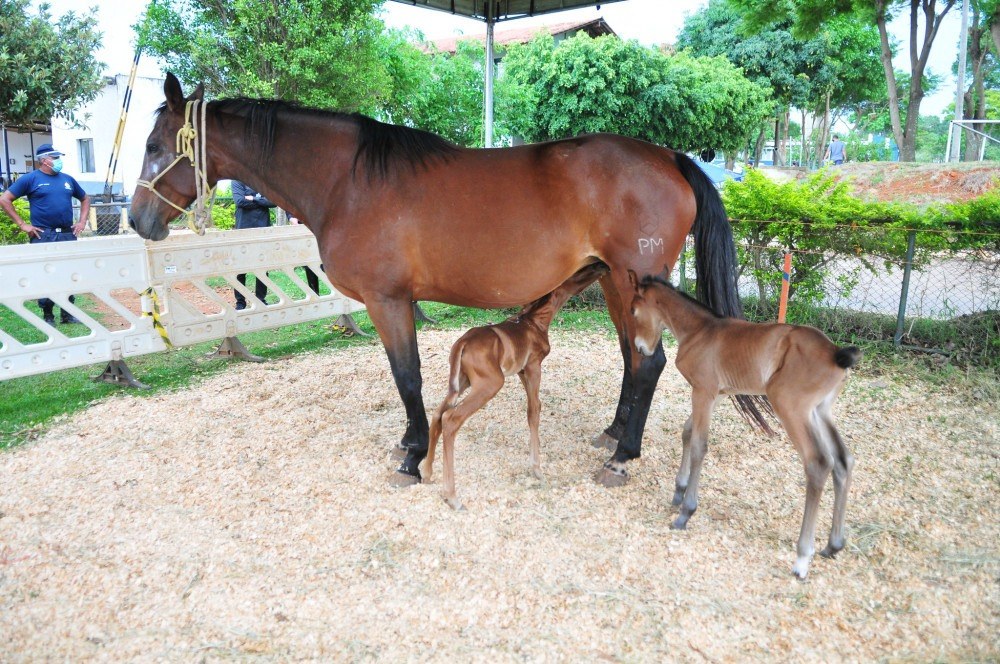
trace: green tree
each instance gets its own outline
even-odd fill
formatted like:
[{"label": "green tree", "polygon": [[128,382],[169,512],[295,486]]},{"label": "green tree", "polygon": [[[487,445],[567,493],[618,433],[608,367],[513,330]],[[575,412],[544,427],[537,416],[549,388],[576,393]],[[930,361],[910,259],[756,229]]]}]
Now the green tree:
[{"label": "green tree", "polygon": [[80,16],[70,12],[53,22],[47,3],[42,3],[34,16],[28,13],[29,0],[1,0],[0,5],[0,124],[14,125],[57,117],[76,123],[78,107],[94,99],[103,85],[101,75],[104,65],[93,56],[101,41],[101,33],[97,32],[95,18]]},{"label": "green tree", "polygon": [[503,123],[507,130],[530,141],[547,140],[594,132],[614,132],[689,151],[712,147],[733,151],[744,145],[753,129],[769,111],[766,89],[749,81],[724,58],[698,58],[684,53],[673,56],[614,37],[591,38],[580,34],[555,46],[551,36],[541,35],[528,44],[511,47],[504,61],[505,72],[497,88],[502,98]]},{"label": "green tree", "polygon": [[[987,13],[989,3],[985,0],[970,0],[970,19],[968,32],[967,71],[967,88],[964,94],[963,113],[965,120],[985,120],[987,115],[986,89],[1000,87],[1000,60],[994,51],[988,23],[991,17]],[[984,123],[976,123],[973,128],[977,133],[967,132],[965,136],[965,160],[970,161],[977,160],[984,140],[981,134],[986,128]]]},{"label": "green tree", "polygon": [[[772,89],[780,129],[775,142],[781,159],[783,139],[788,133],[790,105],[801,109],[804,127],[806,110],[823,119],[820,135],[815,137],[818,145],[824,144],[831,123],[830,112],[837,116],[867,99],[884,97],[884,85],[878,58],[878,35],[873,27],[860,26],[843,20],[832,21],[819,33],[806,40],[797,38],[792,32],[793,22],[787,15],[778,15],[777,20],[763,25],[753,19],[742,6],[722,0],[712,0],[705,8],[688,17],[678,39],[678,47],[691,49],[696,55],[723,55],[744,71],[748,78]],[[761,131],[754,152],[758,158],[764,135]]]},{"label": "green tree", "polygon": [[285,99],[316,107],[372,112],[390,96],[392,85],[388,67],[382,62],[384,25],[372,15],[380,0],[298,0],[294,2],[275,2],[271,0],[160,0],[149,5],[145,17],[135,28],[139,37],[139,45],[166,62],[171,71],[188,84],[203,82],[210,94],[230,96],[239,95]]},{"label": "green tree", "polygon": [[[759,27],[765,27],[776,20],[793,19],[796,33],[806,38],[816,35],[826,23],[837,17],[845,18],[869,25],[874,24],[878,30],[880,42],[880,55],[889,98],[889,109],[891,124],[903,161],[915,161],[916,139],[920,105],[926,92],[923,83],[931,48],[944,18],[960,0],[788,0],[728,0],[744,9],[748,17]],[[905,118],[900,111],[899,89],[893,64],[893,48],[887,26],[897,12],[908,11],[910,17],[909,72],[911,83],[905,105]]]}]

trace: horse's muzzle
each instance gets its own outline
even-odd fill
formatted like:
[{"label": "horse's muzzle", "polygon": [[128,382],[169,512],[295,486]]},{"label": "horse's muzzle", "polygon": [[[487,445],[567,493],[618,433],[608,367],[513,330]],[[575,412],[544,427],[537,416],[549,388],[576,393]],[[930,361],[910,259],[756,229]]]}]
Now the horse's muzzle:
[{"label": "horse's muzzle", "polygon": [[646,341],[642,339],[637,337],[635,340],[635,345],[638,352],[645,356],[649,357],[653,355],[656,347],[650,347]]}]

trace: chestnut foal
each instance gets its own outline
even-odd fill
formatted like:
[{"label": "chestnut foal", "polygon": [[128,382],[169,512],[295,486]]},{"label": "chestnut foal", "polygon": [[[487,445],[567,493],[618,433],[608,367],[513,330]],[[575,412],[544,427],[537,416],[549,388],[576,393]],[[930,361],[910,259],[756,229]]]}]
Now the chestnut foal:
[{"label": "chestnut foal", "polygon": [[[548,329],[555,315],[568,299],[608,272],[607,265],[599,262],[581,269],[554,291],[525,306],[518,315],[496,324],[472,328],[456,341],[449,352],[450,371],[449,388],[445,399],[434,414],[430,424],[428,453],[422,472],[428,482],[431,478],[437,442],[443,431],[443,455],[444,459],[442,495],[451,507],[461,510],[462,506],[456,496],[454,476],[454,442],[458,431],[465,421],[492,399],[504,385],[505,377],[515,374],[519,376],[527,395],[527,415],[530,433],[530,458],[533,476],[542,479],[539,456],[540,440],[538,431],[541,406],[538,394],[541,376],[541,363],[549,353]],[[471,387],[467,396],[459,403],[460,394]]]},{"label": "chestnut foal", "polygon": [[845,545],[844,520],[854,461],[834,424],[831,409],[845,383],[848,373],[861,357],[861,350],[853,346],[839,348],[814,327],[780,324],[759,324],[719,316],[659,277],[647,276],[639,283],[631,270],[629,276],[636,289],[632,307],[637,324],[636,349],[648,357],[655,351],[664,329],[669,329],[679,343],[675,365],[692,387],[692,411],[682,433],[683,453],[673,501],[681,510],[672,527],[683,529],[697,508],[699,480],[712,412],[720,394],[766,395],[804,463],[807,483],[806,502],[793,573],[804,580],[814,551],[813,543],[819,502],[826,480],[832,469],[835,496],[832,526],[828,544],[820,555],[832,558]]}]

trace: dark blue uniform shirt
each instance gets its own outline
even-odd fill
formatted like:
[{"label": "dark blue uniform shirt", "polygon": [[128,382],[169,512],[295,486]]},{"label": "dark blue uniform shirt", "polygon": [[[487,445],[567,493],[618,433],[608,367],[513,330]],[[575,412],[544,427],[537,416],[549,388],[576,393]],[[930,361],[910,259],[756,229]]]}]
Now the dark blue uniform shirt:
[{"label": "dark blue uniform shirt", "polygon": [[73,217],[72,197],[83,200],[87,194],[75,179],[64,173],[49,175],[38,169],[17,179],[8,189],[15,198],[27,197],[29,204],[31,225],[42,228],[71,228],[74,222]]}]

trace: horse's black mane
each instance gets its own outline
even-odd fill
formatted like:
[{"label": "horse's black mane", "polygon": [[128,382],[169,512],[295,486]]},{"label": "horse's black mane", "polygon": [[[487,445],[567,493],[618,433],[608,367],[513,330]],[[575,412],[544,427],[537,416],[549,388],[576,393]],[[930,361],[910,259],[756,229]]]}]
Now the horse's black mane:
[{"label": "horse's black mane", "polygon": [[677,289],[670,281],[659,275],[647,275],[640,280],[639,287],[646,287],[654,283],[662,285],[678,294],[685,299],[703,310],[709,313],[716,318],[726,318],[713,309],[682,290]]},{"label": "horse's black mane", "polygon": [[[458,146],[433,133],[417,129],[384,123],[359,113],[343,113],[312,108],[286,101],[237,97],[210,102],[207,107],[215,118],[227,113],[246,117],[245,132],[248,144],[256,146],[256,153],[252,156],[262,166],[272,155],[278,114],[283,113],[313,116],[352,123],[358,128],[358,142],[354,160],[354,169],[362,161],[368,178],[387,177],[394,166],[403,165],[414,169],[425,166],[434,159],[446,159],[458,150]],[[165,104],[158,109],[159,114],[166,108]]]}]

